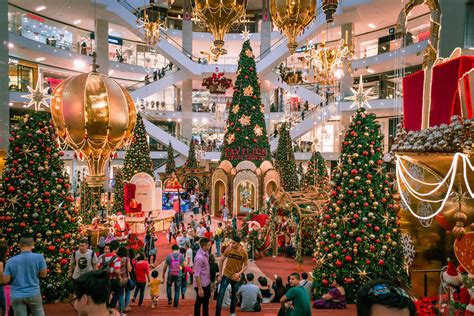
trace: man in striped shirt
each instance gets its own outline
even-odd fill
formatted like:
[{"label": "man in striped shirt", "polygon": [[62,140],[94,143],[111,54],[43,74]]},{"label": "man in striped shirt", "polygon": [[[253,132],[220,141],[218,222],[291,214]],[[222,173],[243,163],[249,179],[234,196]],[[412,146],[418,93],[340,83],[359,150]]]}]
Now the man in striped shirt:
[{"label": "man in striped shirt", "polygon": [[113,241],[109,244],[106,244],[104,248],[104,254],[99,257],[98,270],[107,270],[111,285],[111,291],[113,295],[108,305],[109,308],[115,308],[119,297],[121,288],[119,279],[121,264],[121,259],[115,252],[119,245],[118,241]]}]

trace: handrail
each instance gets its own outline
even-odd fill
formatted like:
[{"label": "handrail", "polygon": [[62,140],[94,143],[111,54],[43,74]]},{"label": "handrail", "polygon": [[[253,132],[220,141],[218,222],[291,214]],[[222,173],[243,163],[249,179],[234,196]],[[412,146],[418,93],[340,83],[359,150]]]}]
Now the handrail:
[{"label": "handrail", "polygon": [[[127,87],[127,89],[129,92],[134,91],[146,85],[145,82],[145,80],[142,80],[132,85]],[[156,81],[162,80],[163,79],[167,76],[178,71],[177,67],[174,67],[170,70],[165,70],[165,76],[157,80]],[[149,84],[153,82],[155,82],[154,80],[150,80]]]},{"label": "handrail", "polygon": [[[190,140],[180,134],[176,132],[166,132],[169,134],[180,141],[189,146],[190,142]],[[146,111],[141,111],[141,115],[145,117],[148,120],[153,123],[153,122],[155,119],[153,116],[148,113],[144,112]],[[167,146],[167,144],[164,145]]]}]

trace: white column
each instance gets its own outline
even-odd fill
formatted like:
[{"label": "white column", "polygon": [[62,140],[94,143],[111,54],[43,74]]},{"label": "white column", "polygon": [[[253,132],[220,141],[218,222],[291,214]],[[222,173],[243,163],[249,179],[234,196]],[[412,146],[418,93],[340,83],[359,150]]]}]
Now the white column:
[{"label": "white column", "polygon": [[[349,61],[346,61],[343,66],[344,68],[344,73],[341,79],[340,83],[341,95],[346,96],[351,94],[350,88],[353,86],[353,81],[352,72]],[[348,23],[341,25],[341,37],[345,40],[347,35],[347,45],[352,46],[353,40],[353,23]]]},{"label": "white column", "polygon": [[96,20],[95,39],[95,51],[97,55],[97,63],[100,67],[98,70],[98,72],[108,76],[108,68],[109,63],[108,56],[109,49],[108,48],[108,21],[102,20]]},{"label": "white column", "polygon": [[[3,162],[8,150],[9,142],[9,88],[8,65],[9,56],[8,45],[8,1],[0,1],[0,74],[2,74],[0,77],[0,161]],[[0,172],[3,167],[3,163],[0,163]]]},{"label": "white column", "polygon": [[[193,116],[192,107],[192,79],[188,79],[182,81],[182,100],[181,98],[182,105],[182,134],[186,139],[191,139],[192,135],[192,120]],[[192,20],[183,20],[182,39],[183,53],[187,55],[192,53]]]}]

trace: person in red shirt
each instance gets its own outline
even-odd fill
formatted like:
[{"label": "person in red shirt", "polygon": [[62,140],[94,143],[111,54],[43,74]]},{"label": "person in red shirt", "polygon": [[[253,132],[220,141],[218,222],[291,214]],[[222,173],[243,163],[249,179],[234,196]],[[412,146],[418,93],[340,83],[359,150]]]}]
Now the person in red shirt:
[{"label": "person in red shirt", "polygon": [[138,306],[142,306],[144,297],[146,284],[149,279],[149,274],[150,274],[148,261],[147,263],[146,258],[144,252],[140,251],[137,256],[134,264],[134,268],[136,277],[136,286],[132,302],[135,302],[139,293],[139,299]]},{"label": "person in red shirt", "polygon": [[210,227],[206,227],[206,232],[204,234],[204,238],[206,238],[210,240],[211,242],[211,246],[212,244],[213,238],[213,234],[210,230]]}]

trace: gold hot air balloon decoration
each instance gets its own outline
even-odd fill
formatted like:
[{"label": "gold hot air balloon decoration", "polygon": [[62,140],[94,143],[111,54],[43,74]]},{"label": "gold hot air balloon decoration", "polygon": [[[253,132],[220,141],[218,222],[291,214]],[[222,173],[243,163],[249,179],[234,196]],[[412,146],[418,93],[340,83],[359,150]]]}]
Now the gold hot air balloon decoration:
[{"label": "gold hot air balloon decoration", "polygon": [[67,78],[55,89],[51,101],[51,111],[53,122],[60,140],[75,151],[78,157],[86,161],[89,169],[89,174],[86,179],[87,184],[94,189],[103,186],[105,181],[105,164],[111,157],[117,149],[127,144],[131,137],[136,123],[136,110],[132,99],[127,90],[107,76],[97,72],[94,58],[93,70],[89,73],[81,74]]},{"label": "gold hot air balloon decoration", "polygon": [[201,23],[206,27],[214,37],[214,41],[211,47],[211,53],[216,56],[224,55],[228,52],[224,48],[224,37],[225,35],[233,25],[245,18],[247,0],[194,0],[193,16],[193,20]]},{"label": "gold hot air balloon decoration", "polygon": [[312,0],[270,0],[270,11],[274,24],[288,37],[288,48],[290,53],[294,53],[298,45],[296,39],[297,37],[304,29],[308,25],[312,22],[316,14],[316,1]]}]

